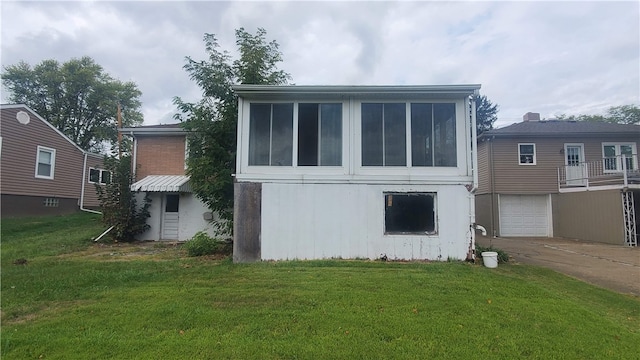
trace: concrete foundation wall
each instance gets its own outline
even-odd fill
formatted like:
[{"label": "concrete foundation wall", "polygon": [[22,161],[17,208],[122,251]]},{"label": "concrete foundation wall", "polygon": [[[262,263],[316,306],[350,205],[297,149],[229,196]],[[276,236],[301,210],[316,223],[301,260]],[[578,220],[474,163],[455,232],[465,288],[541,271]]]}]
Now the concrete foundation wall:
[{"label": "concrete foundation wall", "polygon": [[[475,201],[463,185],[383,185],[361,184],[289,184],[263,183],[261,204],[260,259],[265,260],[340,258],[379,258],[384,255],[391,259],[426,259],[430,260],[465,259],[470,245],[470,211]],[[435,193],[436,226],[437,235],[386,235],[384,230],[385,192],[422,192]],[[241,239],[236,232],[236,244]],[[243,205],[236,201],[236,208]],[[242,216],[234,222],[243,221]]]},{"label": "concrete foundation wall", "polygon": [[234,231],[233,258],[234,262],[252,262],[261,260],[261,233],[262,211],[262,183],[241,182],[234,184]]},{"label": "concrete foundation wall", "polygon": [[622,200],[620,190],[607,190],[605,191],[594,191],[570,193],[562,193],[557,196],[558,215],[555,224],[556,228],[555,235],[563,237],[621,245],[624,243],[624,234]]},{"label": "concrete foundation wall", "polygon": [[32,216],[60,215],[73,213],[79,211],[78,198],[63,198],[55,197],[58,203],[56,207],[45,206],[45,200],[49,197],[41,196],[15,195],[2,194],[0,201],[1,205],[0,214],[2,218],[23,217]]}]

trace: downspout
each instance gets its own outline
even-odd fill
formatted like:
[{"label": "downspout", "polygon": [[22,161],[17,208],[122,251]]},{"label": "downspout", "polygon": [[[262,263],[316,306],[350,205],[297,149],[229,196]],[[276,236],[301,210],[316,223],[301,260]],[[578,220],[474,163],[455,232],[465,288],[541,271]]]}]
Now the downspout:
[{"label": "downspout", "polygon": [[[475,261],[475,230],[479,227],[483,229],[482,227],[476,224],[475,205],[475,193],[478,187],[478,175],[477,146],[476,105],[474,96],[469,97],[471,111],[470,112],[470,119],[471,135],[470,148],[472,155],[472,164],[471,168],[473,180],[473,183],[468,195],[469,202],[470,234],[471,239],[469,251],[467,255],[467,260]],[[474,91],[474,95],[478,95],[478,90]],[[482,234],[486,234],[485,230]]]},{"label": "downspout", "polygon": [[84,153],[83,172],[81,189],[80,206],[80,210],[83,211],[96,214],[102,214],[101,212],[84,208],[84,201],[85,187],[86,179],[87,161],[88,153],[86,152]]}]

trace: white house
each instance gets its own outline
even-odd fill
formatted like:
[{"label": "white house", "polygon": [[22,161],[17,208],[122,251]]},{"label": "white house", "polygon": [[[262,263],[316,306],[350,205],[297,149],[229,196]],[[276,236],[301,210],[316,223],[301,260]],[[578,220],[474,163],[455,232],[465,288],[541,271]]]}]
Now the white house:
[{"label": "white house", "polygon": [[234,262],[288,259],[354,258],[424,259],[431,260],[463,259],[473,257],[475,212],[473,193],[476,187],[475,106],[470,97],[480,89],[480,85],[408,86],[286,86],[238,85],[233,88],[239,96],[238,133],[234,215]]}]

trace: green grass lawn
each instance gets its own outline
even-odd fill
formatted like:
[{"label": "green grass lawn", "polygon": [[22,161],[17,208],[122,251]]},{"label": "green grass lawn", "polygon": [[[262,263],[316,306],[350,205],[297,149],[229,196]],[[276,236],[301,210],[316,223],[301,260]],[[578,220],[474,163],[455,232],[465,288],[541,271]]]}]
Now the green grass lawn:
[{"label": "green grass lawn", "polygon": [[[1,348],[2,359],[214,359],[429,359],[502,359],[525,358],[548,359],[637,359],[640,352],[640,299],[594,287],[546,269],[515,264],[501,265],[496,270],[466,263],[406,263],[359,261],[302,261],[237,265],[226,259],[188,258],[179,246],[156,244],[95,244],[90,240],[104,230],[97,217],[85,213],[71,216],[2,221],[1,274],[2,315]],[[26,266],[12,263],[19,257],[27,260]]]}]

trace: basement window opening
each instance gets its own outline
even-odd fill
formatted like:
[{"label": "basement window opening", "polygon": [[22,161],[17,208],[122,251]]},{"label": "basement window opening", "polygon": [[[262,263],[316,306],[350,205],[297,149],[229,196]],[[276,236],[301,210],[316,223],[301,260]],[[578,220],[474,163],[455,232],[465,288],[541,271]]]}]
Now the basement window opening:
[{"label": "basement window opening", "polygon": [[385,193],[385,234],[399,234],[428,235],[437,234],[436,224],[435,203],[435,193]]}]

